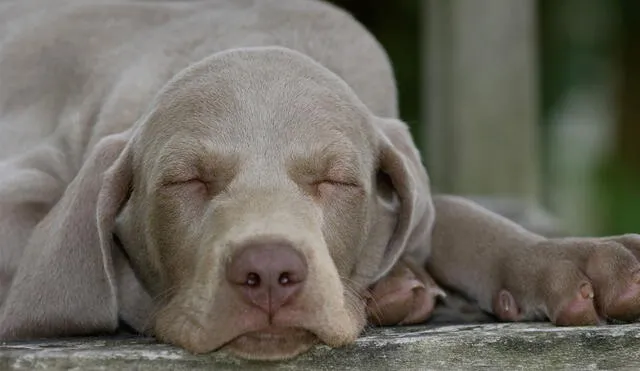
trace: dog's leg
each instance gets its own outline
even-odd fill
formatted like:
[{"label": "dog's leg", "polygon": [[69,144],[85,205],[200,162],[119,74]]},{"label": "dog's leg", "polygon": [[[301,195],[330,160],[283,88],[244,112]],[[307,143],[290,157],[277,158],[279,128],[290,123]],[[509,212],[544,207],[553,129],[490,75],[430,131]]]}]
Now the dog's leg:
[{"label": "dog's leg", "polygon": [[33,229],[61,196],[64,191],[65,182],[60,176],[61,165],[59,152],[52,146],[43,145],[23,155],[0,162],[0,304],[4,302],[4,298],[10,286],[24,249]]},{"label": "dog's leg", "polygon": [[432,239],[432,253],[427,263],[427,269],[439,284],[459,292],[476,301],[483,310],[494,314],[498,319],[509,321],[548,319],[559,325],[577,325],[596,324],[610,318],[627,321],[636,319],[640,314],[640,265],[636,257],[640,251],[640,238],[636,235],[602,238],[580,238],[548,239],[525,230],[519,226],[468,201],[457,197],[439,196],[434,198],[437,216]]}]

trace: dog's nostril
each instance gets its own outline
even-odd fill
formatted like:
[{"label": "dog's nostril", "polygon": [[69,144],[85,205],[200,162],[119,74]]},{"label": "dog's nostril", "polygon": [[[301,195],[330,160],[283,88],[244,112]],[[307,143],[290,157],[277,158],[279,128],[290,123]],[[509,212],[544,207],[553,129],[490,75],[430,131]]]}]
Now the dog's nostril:
[{"label": "dog's nostril", "polygon": [[256,287],[260,285],[260,276],[256,273],[252,272],[248,274],[247,277],[245,284],[248,286],[252,287]]},{"label": "dog's nostril", "polygon": [[281,274],[278,280],[278,281],[280,284],[281,285],[286,285],[290,283],[291,283],[290,277],[288,272],[285,272]]}]

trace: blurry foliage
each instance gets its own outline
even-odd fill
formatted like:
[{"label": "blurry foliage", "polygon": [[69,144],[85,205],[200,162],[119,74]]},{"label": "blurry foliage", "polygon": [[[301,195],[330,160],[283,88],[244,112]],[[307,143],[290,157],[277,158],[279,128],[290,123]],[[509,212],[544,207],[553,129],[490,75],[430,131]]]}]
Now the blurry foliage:
[{"label": "blurry foliage", "polygon": [[549,114],[571,88],[586,86],[601,86],[605,90],[609,85],[614,89],[610,107],[613,113],[611,152],[601,164],[595,164],[594,178],[586,180],[595,183],[597,192],[593,201],[602,215],[595,234],[607,235],[633,232],[640,233],[640,147],[637,143],[640,136],[640,48],[640,1],[633,0],[539,0],[541,83],[541,126],[543,138],[541,148],[543,179],[547,176],[548,165],[555,160],[544,145],[547,141],[550,127]]},{"label": "blurry foliage", "polygon": [[607,234],[640,233],[640,147],[639,143],[640,137],[640,2],[636,0],[619,0],[614,2],[620,7],[620,32],[619,49],[617,53],[618,86],[614,108],[616,112],[616,123],[614,151],[609,160],[604,163],[599,174],[600,197],[603,211],[606,215],[603,231]]},{"label": "blurry foliage", "polygon": [[600,234],[605,235],[613,235],[629,233],[640,233],[640,176],[637,172],[633,171],[621,161],[613,158],[603,164],[598,173],[598,187],[599,195],[598,200],[600,208],[604,215],[604,224],[601,228]]}]

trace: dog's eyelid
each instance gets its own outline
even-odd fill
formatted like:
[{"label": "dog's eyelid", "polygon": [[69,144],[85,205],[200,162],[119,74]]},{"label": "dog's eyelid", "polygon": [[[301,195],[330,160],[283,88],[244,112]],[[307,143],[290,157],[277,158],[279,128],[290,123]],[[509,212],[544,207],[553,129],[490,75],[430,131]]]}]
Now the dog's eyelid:
[{"label": "dog's eyelid", "polygon": [[165,169],[163,173],[159,178],[157,182],[159,186],[165,186],[176,185],[199,181],[206,184],[211,182],[211,175],[203,171],[198,166],[179,166],[177,167],[172,167]]},{"label": "dog's eyelid", "polygon": [[170,181],[169,184],[181,184],[197,182],[206,183],[208,182],[199,177],[193,177],[185,179]]},{"label": "dog's eyelid", "polygon": [[166,187],[182,185],[196,183],[202,183],[208,186],[208,182],[204,180],[199,177],[191,177],[193,178],[177,179],[169,179],[161,181],[160,184],[161,187]]},{"label": "dog's eyelid", "polygon": [[313,185],[328,184],[336,186],[357,187],[362,187],[361,183],[357,181],[351,180],[336,180],[329,178],[324,178],[313,183],[315,184]]},{"label": "dog's eyelid", "polygon": [[361,181],[359,177],[359,173],[356,166],[353,166],[349,164],[338,163],[337,165],[330,166],[325,172],[319,179],[320,182],[331,183],[338,185],[361,186]]}]

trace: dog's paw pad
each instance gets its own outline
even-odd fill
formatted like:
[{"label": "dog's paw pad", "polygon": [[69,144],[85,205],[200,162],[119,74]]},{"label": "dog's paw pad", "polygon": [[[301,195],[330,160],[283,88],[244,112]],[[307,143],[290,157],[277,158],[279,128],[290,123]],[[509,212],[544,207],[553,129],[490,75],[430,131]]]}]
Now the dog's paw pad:
[{"label": "dog's paw pad", "polygon": [[640,271],[636,271],[632,276],[631,279],[619,296],[612,301],[614,302],[605,309],[607,317],[617,320],[628,322],[635,321],[640,317]]},{"label": "dog's paw pad", "polygon": [[602,323],[602,319],[598,315],[594,305],[595,294],[592,285],[587,282],[583,282],[574,297],[568,301],[568,303],[561,308],[553,319],[552,319],[555,324],[561,326],[572,326],[593,325]]},{"label": "dog's paw pad", "polygon": [[495,296],[493,306],[493,311],[497,318],[503,321],[519,321],[522,316],[520,308],[516,302],[512,294],[508,290],[503,289]]}]

